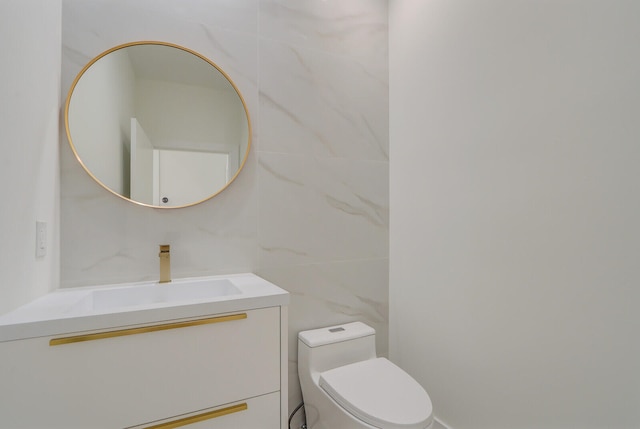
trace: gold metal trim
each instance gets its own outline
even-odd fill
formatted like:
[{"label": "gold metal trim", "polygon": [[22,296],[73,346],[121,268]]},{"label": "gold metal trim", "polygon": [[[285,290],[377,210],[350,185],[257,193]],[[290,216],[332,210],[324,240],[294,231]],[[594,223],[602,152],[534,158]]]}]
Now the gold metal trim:
[{"label": "gold metal trim", "polygon": [[[226,189],[236,178],[242,170],[249,156],[252,143],[252,126],[247,104],[239,89],[229,75],[211,60],[199,53],[183,46],[167,42],[155,41],[137,41],[118,45],[105,51],[97,56],[82,68],[72,83],[67,95],[64,111],[64,116],[65,130],[69,145],[73,153],[77,160],[90,177],[106,190],[119,197],[132,203],[142,206],[161,209],[172,209],[188,207],[196,205],[208,200],[214,197]],[[126,197],[111,189],[97,178],[87,167],[81,159],[73,143],[69,126],[69,108],[72,95],[75,88],[78,82],[85,72],[95,63],[103,57],[115,51],[128,47],[138,45],[158,45],[176,48],[192,54],[200,58],[211,65],[225,77],[233,87],[239,98],[243,106],[247,118],[248,134],[247,148],[243,159],[239,167],[235,173],[224,186],[209,196],[199,201],[179,206],[157,206],[136,201]]]},{"label": "gold metal trim", "polygon": [[54,346],[96,340],[146,333],[174,329],[217,323],[245,319],[247,318],[247,313],[239,313],[235,314],[203,319],[199,319],[181,322],[168,323],[164,324],[133,328],[111,331],[50,339],[49,345]]},{"label": "gold metal trim", "polygon": [[170,255],[170,245],[166,244],[164,245],[159,245],[159,249],[160,271],[159,283],[167,283],[171,282]]},{"label": "gold metal trim", "polygon": [[207,420],[238,412],[249,409],[247,403],[243,403],[236,405],[192,416],[183,418],[169,422],[159,424],[147,427],[146,429],[171,429]]}]

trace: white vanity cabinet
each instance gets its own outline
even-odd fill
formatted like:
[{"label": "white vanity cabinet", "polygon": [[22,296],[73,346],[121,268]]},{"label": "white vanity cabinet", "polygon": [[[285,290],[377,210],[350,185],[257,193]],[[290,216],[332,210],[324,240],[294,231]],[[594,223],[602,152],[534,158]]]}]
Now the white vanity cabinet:
[{"label": "white vanity cabinet", "polygon": [[14,429],[58,429],[171,428],[180,426],[185,428],[284,429],[287,423],[286,406],[286,305],[263,308],[88,331],[0,342],[0,427]]}]

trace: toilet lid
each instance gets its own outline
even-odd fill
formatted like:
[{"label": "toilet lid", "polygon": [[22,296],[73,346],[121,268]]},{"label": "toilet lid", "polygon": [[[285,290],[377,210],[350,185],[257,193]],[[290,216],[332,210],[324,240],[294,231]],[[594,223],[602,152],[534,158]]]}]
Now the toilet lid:
[{"label": "toilet lid", "polygon": [[348,365],[323,372],[320,376],[320,386],[340,405],[354,416],[375,427],[386,429],[425,429],[432,421],[432,404],[426,391],[409,375],[390,361],[384,358],[377,358]]}]

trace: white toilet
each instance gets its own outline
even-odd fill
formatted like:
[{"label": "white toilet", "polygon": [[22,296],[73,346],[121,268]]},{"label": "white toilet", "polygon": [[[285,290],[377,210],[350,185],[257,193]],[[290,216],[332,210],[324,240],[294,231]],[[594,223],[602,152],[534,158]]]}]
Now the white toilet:
[{"label": "white toilet", "polygon": [[347,324],[300,332],[298,336],[298,368],[308,429],[430,429],[433,423],[432,404],[427,392],[408,374],[385,358],[377,358],[375,350],[375,330],[364,323],[355,322]]}]

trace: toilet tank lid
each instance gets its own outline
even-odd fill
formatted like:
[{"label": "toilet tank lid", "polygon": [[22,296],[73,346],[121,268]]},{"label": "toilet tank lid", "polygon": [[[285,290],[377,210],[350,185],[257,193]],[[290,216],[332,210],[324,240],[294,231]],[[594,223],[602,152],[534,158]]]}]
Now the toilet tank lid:
[{"label": "toilet tank lid", "polygon": [[315,347],[354,339],[367,336],[375,335],[375,330],[371,327],[361,322],[350,323],[323,328],[299,332],[298,337],[303,343],[310,347]]}]

